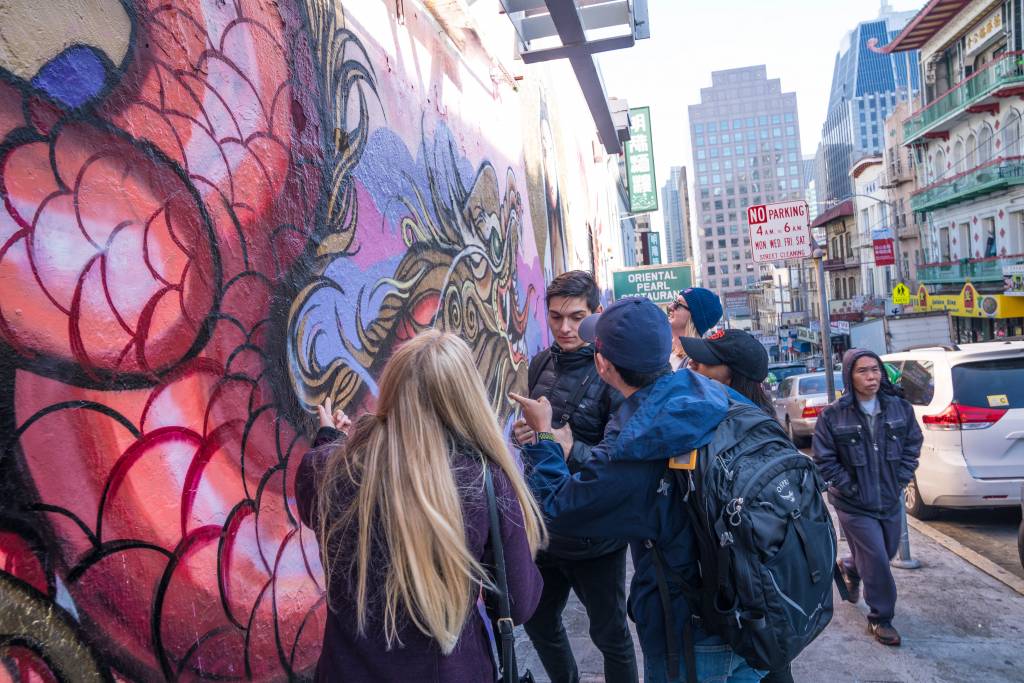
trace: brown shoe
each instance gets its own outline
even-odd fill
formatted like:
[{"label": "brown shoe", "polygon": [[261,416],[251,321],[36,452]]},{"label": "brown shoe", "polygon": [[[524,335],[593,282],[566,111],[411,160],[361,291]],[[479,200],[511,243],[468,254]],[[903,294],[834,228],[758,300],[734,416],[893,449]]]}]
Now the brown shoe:
[{"label": "brown shoe", "polygon": [[851,576],[843,562],[839,561],[837,564],[848,592],[848,596],[847,601],[853,604],[857,604],[860,600],[861,594],[861,581],[859,577]]},{"label": "brown shoe", "polygon": [[869,623],[869,632],[874,636],[877,641],[883,645],[897,647],[901,645],[901,637],[894,627],[889,622],[882,622],[880,623]]}]

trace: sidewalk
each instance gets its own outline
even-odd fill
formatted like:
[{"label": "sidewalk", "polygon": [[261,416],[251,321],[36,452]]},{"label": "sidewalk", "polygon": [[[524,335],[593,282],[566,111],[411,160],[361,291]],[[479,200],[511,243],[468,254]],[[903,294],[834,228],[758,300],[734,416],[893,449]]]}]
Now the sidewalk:
[{"label": "sidewalk", "polygon": [[[894,570],[900,596],[894,623],[904,639],[901,648],[888,648],[876,643],[866,632],[866,606],[837,601],[833,620],[823,634],[793,663],[795,681],[813,683],[958,683],[962,681],[1009,682],[1024,680],[1024,597],[912,528],[910,534],[912,555],[924,565],[919,570]],[[603,682],[601,655],[587,638],[587,615],[573,595],[566,611],[566,625],[571,637],[583,683]],[[520,628],[517,643],[521,671],[530,668],[539,682],[548,680],[525,634]],[[840,553],[845,553],[845,543],[840,543]]]}]

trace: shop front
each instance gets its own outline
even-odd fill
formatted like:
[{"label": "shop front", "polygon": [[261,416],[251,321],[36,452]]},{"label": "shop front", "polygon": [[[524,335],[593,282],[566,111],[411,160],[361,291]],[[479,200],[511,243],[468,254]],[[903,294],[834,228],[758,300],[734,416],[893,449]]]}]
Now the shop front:
[{"label": "shop front", "polygon": [[959,294],[934,295],[927,293],[923,285],[919,289],[914,311],[948,311],[953,318],[956,343],[968,343],[1016,338],[1024,338],[1024,297],[1004,294],[981,293],[970,283],[966,283]]}]

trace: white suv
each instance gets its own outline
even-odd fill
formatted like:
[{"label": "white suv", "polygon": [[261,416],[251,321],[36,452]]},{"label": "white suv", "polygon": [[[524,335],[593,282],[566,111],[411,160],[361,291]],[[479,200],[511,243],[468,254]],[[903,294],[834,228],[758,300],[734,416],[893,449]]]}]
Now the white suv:
[{"label": "white suv", "polygon": [[899,383],[913,408],[925,436],[916,477],[906,488],[906,507],[909,514],[921,519],[932,517],[937,507],[995,507],[1020,505],[1024,480],[1024,341],[1004,341],[918,349],[886,355],[883,359],[901,373]]}]

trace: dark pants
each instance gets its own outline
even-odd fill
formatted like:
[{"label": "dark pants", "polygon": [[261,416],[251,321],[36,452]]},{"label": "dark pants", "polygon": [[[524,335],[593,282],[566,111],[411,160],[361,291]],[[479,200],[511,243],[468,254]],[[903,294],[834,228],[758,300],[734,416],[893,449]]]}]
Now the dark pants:
[{"label": "dark pants", "polygon": [[603,654],[606,683],[636,683],[638,679],[637,663],[632,639],[627,625],[625,584],[627,547],[598,558],[582,560],[562,560],[546,555],[538,559],[538,566],[544,581],[543,591],[534,615],[524,626],[552,683],[578,683],[579,673],[562,618],[570,590],[574,591],[586,610],[590,624],[589,633],[594,644]]},{"label": "dark pants", "polygon": [[837,514],[853,556],[841,560],[851,578],[858,578],[862,581],[864,599],[869,608],[868,621],[874,623],[887,623],[893,619],[897,593],[896,586],[890,567],[890,561],[897,553],[901,532],[900,516],[897,512],[883,519],[837,510]]}]

